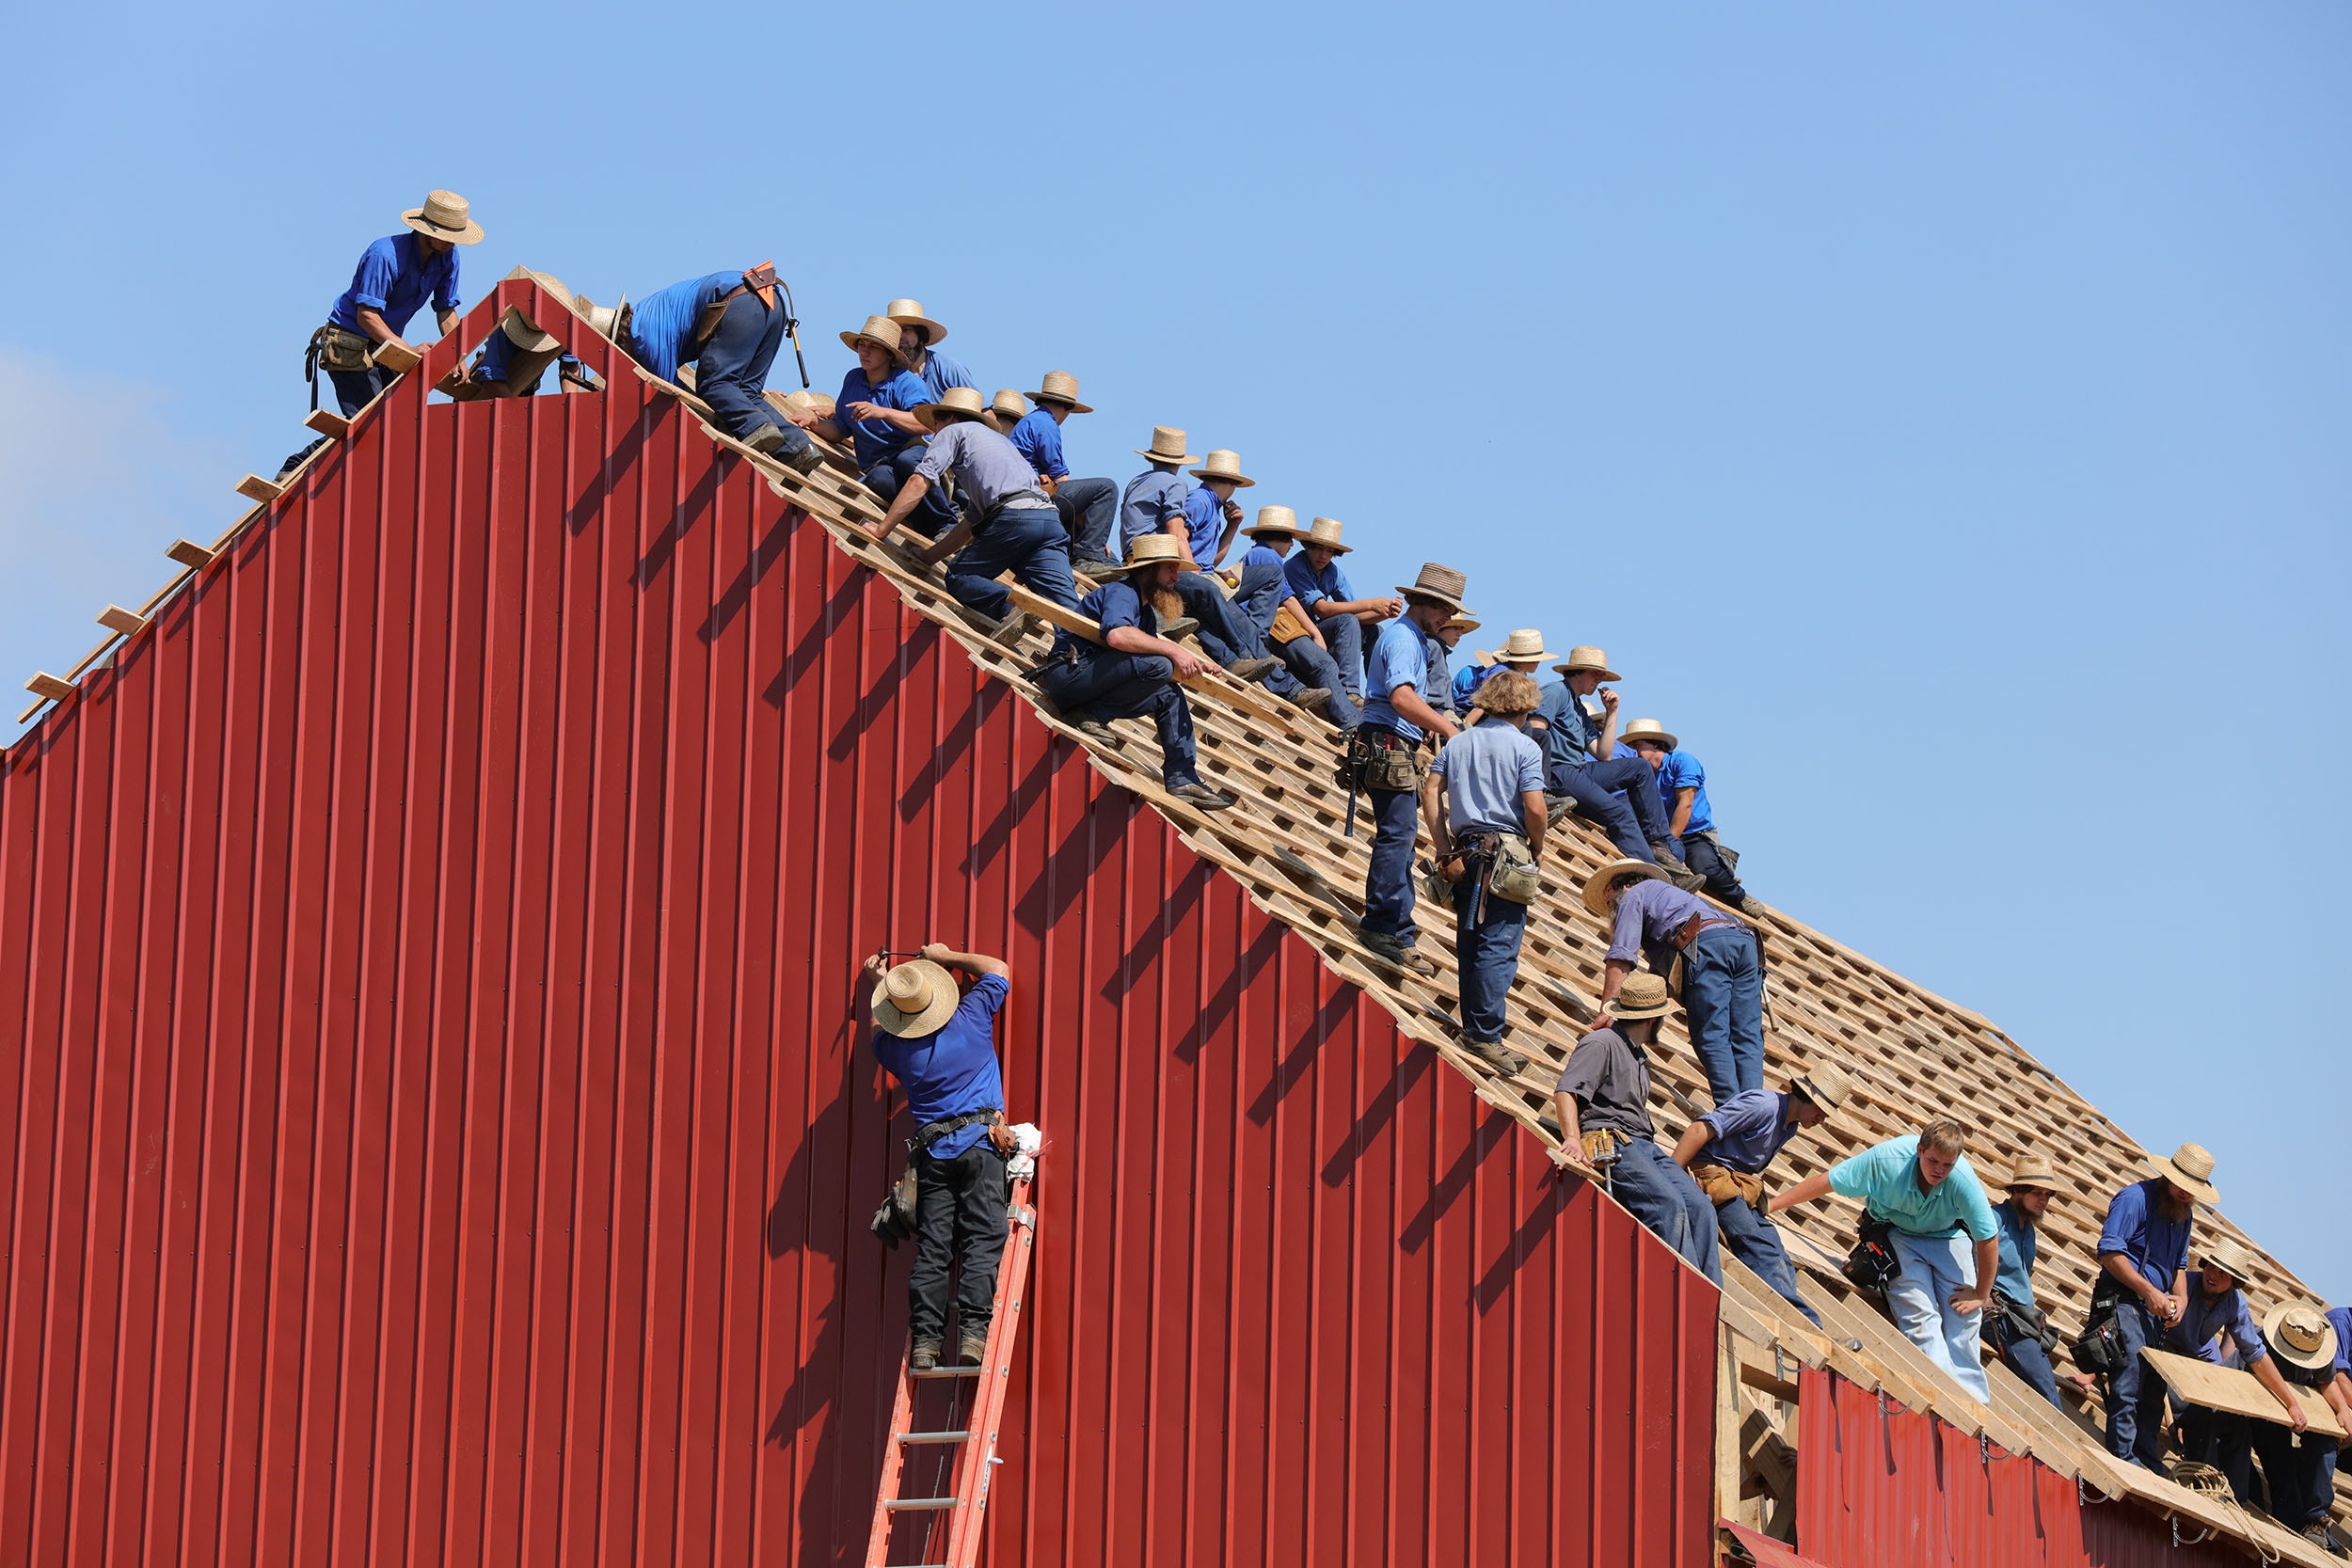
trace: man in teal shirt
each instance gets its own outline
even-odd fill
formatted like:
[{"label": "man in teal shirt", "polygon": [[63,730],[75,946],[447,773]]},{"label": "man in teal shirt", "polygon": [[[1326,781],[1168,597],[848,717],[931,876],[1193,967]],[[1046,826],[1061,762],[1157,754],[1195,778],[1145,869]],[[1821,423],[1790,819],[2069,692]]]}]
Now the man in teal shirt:
[{"label": "man in teal shirt", "polygon": [[1886,1241],[1900,1268],[1886,1291],[1886,1301],[1898,1326],[1926,1355],[1979,1402],[1990,1403],[1989,1383],[1981,1365],[1980,1327],[1998,1267],[1998,1227],[1979,1180],[1965,1157],[1965,1129],[1946,1117],[1931,1122],[1919,1132],[1886,1141],[1770,1197],[1767,1212],[1777,1212],[1833,1192],[1866,1202],[1866,1228],[1875,1223],[1888,1227]]}]

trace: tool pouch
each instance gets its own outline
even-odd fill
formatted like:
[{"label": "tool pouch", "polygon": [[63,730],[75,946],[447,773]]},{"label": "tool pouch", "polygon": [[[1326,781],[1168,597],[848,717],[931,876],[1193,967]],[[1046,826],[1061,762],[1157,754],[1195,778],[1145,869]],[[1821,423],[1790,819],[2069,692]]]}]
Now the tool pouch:
[{"label": "tool pouch", "polygon": [[2040,1344],[2045,1354],[2055,1352],[2059,1337],[2045,1314],[2037,1306],[2017,1303],[1996,1290],[1991,1298],[1990,1308],[1985,1314],[1980,1337],[1997,1352],[2005,1351],[2010,1341],[2031,1340]]},{"label": "tool pouch", "polygon": [[1882,1295],[1900,1272],[1900,1266],[1889,1243],[1892,1227],[1890,1223],[1866,1218],[1861,1225],[1857,1243],[1849,1255],[1843,1273],[1858,1290],[1872,1295]]},{"label": "tool pouch", "polygon": [[1528,841],[1521,834],[1499,833],[1491,861],[1486,873],[1486,889],[1494,895],[1522,905],[1532,905],[1540,892],[1540,872]]},{"label": "tool pouch", "polygon": [[1359,738],[1351,745],[1351,757],[1358,744],[1362,748],[1361,779],[1359,788],[1392,792],[1417,792],[1426,769],[1416,761],[1416,749],[1392,733],[1360,724],[1353,734]]},{"label": "tool pouch", "polygon": [[870,1224],[871,1232],[886,1246],[892,1248],[916,1233],[916,1178],[914,1164],[911,1160],[874,1214]]},{"label": "tool pouch", "polygon": [[357,372],[373,368],[372,341],[363,335],[350,331],[331,323],[320,328],[314,339],[320,367],[331,372]]},{"label": "tool pouch", "polygon": [[2121,1293],[2107,1294],[2095,1291],[2082,1331],[2073,1346],[2072,1356],[2076,1367],[2093,1376],[2112,1374],[2122,1369],[2129,1356],[2118,1320]]},{"label": "tool pouch", "polygon": [[1616,1161],[1618,1148],[1631,1141],[1628,1135],[1613,1129],[1598,1129],[1581,1132],[1580,1141],[1587,1163],[1597,1167],[1613,1164]]},{"label": "tool pouch", "polygon": [[1738,1172],[1717,1164],[1703,1164],[1691,1166],[1691,1175],[1709,1200],[1718,1207],[1736,1198],[1743,1199],[1761,1215],[1766,1191],[1764,1180],[1760,1173]]}]

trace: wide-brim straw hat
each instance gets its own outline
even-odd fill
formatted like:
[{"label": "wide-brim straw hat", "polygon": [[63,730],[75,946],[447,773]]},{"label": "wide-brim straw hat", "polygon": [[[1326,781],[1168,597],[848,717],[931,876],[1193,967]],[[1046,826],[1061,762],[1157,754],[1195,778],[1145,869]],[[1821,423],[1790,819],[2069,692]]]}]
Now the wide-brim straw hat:
[{"label": "wide-brim straw hat", "polygon": [[1605,917],[1608,911],[1608,891],[1619,877],[1634,875],[1661,879],[1666,875],[1661,867],[1651,863],[1627,858],[1621,858],[1599,866],[1584,882],[1581,895],[1584,907],[1593,914]]},{"label": "wide-brim straw hat", "polygon": [[1246,534],[1253,536],[1271,534],[1295,538],[1300,536],[1301,531],[1297,527],[1294,508],[1279,505],[1265,505],[1258,509],[1255,521],[1241,530]]},{"label": "wide-brim straw hat", "polygon": [[1423,563],[1414,584],[1396,588],[1399,594],[1436,601],[1464,613],[1469,614],[1461,597],[1467,584],[1466,574],[1434,562]]},{"label": "wide-brim straw hat", "polygon": [[1620,740],[1629,745],[1637,741],[1647,741],[1671,752],[1677,749],[1677,737],[1654,718],[1642,718],[1631,721],[1620,733]]},{"label": "wide-brim straw hat", "polygon": [[1027,403],[1018,391],[1009,388],[999,388],[991,399],[990,409],[997,418],[1015,424],[1026,416],[1028,409]]},{"label": "wide-brim straw hat", "polygon": [[917,405],[912,412],[929,427],[935,429],[951,419],[959,417],[984,419],[990,411],[977,388],[965,387],[953,387],[946,389],[936,401]]},{"label": "wide-brim straw hat", "polygon": [[1341,537],[1343,524],[1338,520],[1322,516],[1311,517],[1310,528],[1301,534],[1302,543],[1330,549],[1336,554],[1351,553],[1352,546],[1341,543]]},{"label": "wide-brim straw hat", "polygon": [[1182,464],[1199,461],[1199,455],[1185,451],[1186,434],[1183,429],[1174,427],[1154,427],[1151,447],[1144,449],[1134,449],[1137,453],[1158,463]]},{"label": "wide-brim straw hat", "polygon": [[839,334],[842,343],[854,351],[860,340],[870,339],[896,355],[900,352],[901,336],[898,324],[885,315],[872,315],[867,318],[863,327],[854,331],[844,331]]},{"label": "wide-brim straw hat", "polygon": [[[2041,1190],[2056,1197],[2059,1191],[2058,1174],[2046,1159],[2035,1154],[2023,1154],[2013,1163],[2005,1180],[1996,1180],[1992,1183],[2010,1191],[2026,1188]],[[1980,1176],[1987,1174],[1979,1167]]]},{"label": "wide-brim straw hat", "polygon": [[1565,674],[1586,671],[1597,671],[1605,681],[1618,681],[1623,677],[1610,669],[1603,650],[1596,646],[1580,645],[1571,648],[1566,658],[1552,665],[1552,669]]},{"label": "wide-brim straw hat", "polygon": [[516,307],[509,306],[501,318],[500,328],[509,340],[527,353],[545,353],[562,347],[561,340],[553,334],[541,331]]},{"label": "wide-brim straw hat", "polygon": [[1823,1062],[1808,1065],[1800,1076],[1792,1081],[1791,1087],[1826,1114],[1834,1112],[1851,1096],[1851,1079],[1834,1064]]},{"label": "wide-brim straw hat", "polygon": [[2195,1251],[2195,1260],[2201,1268],[2208,1264],[2220,1268],[2241,1286],[2250,1283],[2258,1266],[2242,1246],[2225,1235],[2217,1235]]},{"label": "wide-brim straw hat", "polygon": [[1078,379],[1067,372],[1056,371],[1046,372],[1038,390],[1028,395],[1033,402],[1064,404],[1073,413],[1089,413],[1093,411],[1091,406],[1078,400]]},{"label": "wide-brim straw hat", "polygon": [[2148,1163],[2157,1173],[2194,1196],[2198,1200],[2209,1206],[2218,1204],[2217,1190],[2210,1180],[2215,1165],[2214,1156],[2202,1147],[2192,1142],[2183,1144],[2171,1157],[2149,1156]]},{"label": "wide-brim straw hat", "polygon": [[2303,1369],[2315,1370],[2333,1365],[2339,1348],[2335,1329],[2320,1307],[2301,1303],[2280,1303],[2266,1314],[2262,1326],[2265,1339],[2272,1353]]},{"label": "wide-brim straw hat", "polygon": [[796,389],[782,396],[781,403],[793,410],[831,420],[836,412],[835,401],[832,395],[806,389]]},{"label": "wide-brim straw hat", "polygon": [[575,294],[572,301],[575,311],[597,333],[624,347],[628,345],[633,320],[633,308],[624,293],[613,307],[598,307],[585,294]]},{"label": "wide-brim straw hat", "polygon": [[469,203],[462,197],[445,190],[432,190],[421,207],[405,211],[402,214],[403,222],[413,230],[427,237],[460,245],[474,245],[484,237],[485,230],[470,219]]},{"label": "wide-brim straw hat", "polygon": [[1484,624],[1469,612],[1457,611],[1441,624],[1440,630],[1453,631],[1465,635],[1479,628]]},{"label": "wide-brim straw hat", "polygon": [[1543,634],[1536,629],[1521,628],[1510,631],[1504,644],[1493,652],[1496,661],[1508,664],[1539,663],[1551,656],[1543,645]]},{"label": "wide-brim straw hat", "polygon": [[1480,668],[1492,668],[1499,662],[1494,651],[1485,650],[1473,650],[1471,657]]},{"label": "wide-brim straw hat", "polygon": [[1613,1018],[1621,1021],[1637,1021],[1664,1016],[1672,1007],[1666,981],[1657,974],[1645,972],[1636,972],[1627,975],[1616,998],[1608,1010]]},{"label": "wide-brim straw hat", "polygon": [[1099,570],[1090,571],[1089,575],[1099,577],[1128,572],[1163,562],[1184,562],[1184,552],[1174,535],[1164,533],[1139,535],[1128,545],[1126,561],[1105,564]]},{"label": "wide-brim straw hat", "polygon": [[932,960],[917,958],[893,967],[875,987],[869,1002],[876,1025],[887,1033],[903,1037],[935,1034],[954,1013],[961,999],[956,980],[948,970]]},{"label": "wide-brim straw hat", "polygon": [[1256,481],[1242,474],[1237,452],[1227,449],[1214,449],[1206,456],[1202,465],[1190,470],[1195,476],[1204,480],[1222,480],[1232,483],[1237,487],[1254,486]]},{"label": "wide-brim straw hat", "polygon": [[947,333],[946,326],[926,315],[919,301],[909,299],[898,299],[891,301],[883,315],[899,325],[920,325],[926,329],[930,345],[943,341]]}]

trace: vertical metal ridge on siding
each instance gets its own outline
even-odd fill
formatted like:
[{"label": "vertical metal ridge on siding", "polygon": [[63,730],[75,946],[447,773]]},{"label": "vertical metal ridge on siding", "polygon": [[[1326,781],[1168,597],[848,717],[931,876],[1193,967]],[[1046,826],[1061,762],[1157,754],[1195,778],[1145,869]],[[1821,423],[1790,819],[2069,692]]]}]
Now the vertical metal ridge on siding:
[{"label": "vertical metal ridge on siding", "polygon": [[[1046,1128],[1042,1227],[989,1534],[993,1563],[1692,1563],[1707,1561],[1713,1293],[1615,1208],[1552,1177],[1540,1150],[1122,792],[608,350],[587,344],[611,392],[449,406],[405,386],[7,756],[0,832],[0,1563],[609,1564],[855,1560],[862,1549],[903,1323],[906,1263],[865,1234],[907,1129],[855,1025],[860,955],[935,938],[1006,954],[1019,981],[1001,1028],[1011,1108]],[[469,320],[480,332],[509,304],[564,319],[532,284],[507,281]]]}]

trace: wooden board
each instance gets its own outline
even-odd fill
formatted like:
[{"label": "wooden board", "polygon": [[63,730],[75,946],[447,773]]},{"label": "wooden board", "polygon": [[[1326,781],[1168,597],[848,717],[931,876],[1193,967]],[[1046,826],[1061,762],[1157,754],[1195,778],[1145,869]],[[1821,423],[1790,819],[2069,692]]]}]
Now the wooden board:
[{"label": "wooden board", "polygon": [[[2286,1426],[2285,1411],[2272,1394],[2252,1373],[2148,1347],[2141,1354],[2175,1394],[2185,1402],[2215,1410],[2256,1418]],[[2340,1439],[2346,1435],[2324,1399],[2315,1390],[2289,1386],[2304,1408],[2312,1432]]]}]

